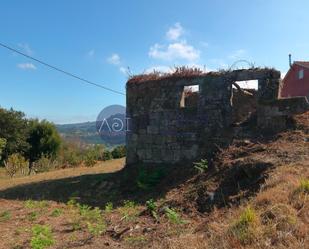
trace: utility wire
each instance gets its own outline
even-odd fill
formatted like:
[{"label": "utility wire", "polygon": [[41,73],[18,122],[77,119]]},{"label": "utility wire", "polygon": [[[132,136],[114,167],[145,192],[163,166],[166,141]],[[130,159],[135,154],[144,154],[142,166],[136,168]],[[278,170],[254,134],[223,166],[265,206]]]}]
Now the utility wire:
[{"label": "utility wire", "polygon": [[45,66],[67,75],[84,82],[91,85],[98,87],[111,92],[122,95],[126,95],[124,93],[99,84],[93,82],[78,76],[72,73],[66,71],[54,66],[47,63],[41,60],[35,58],[22,52],[15,49],[4,44],[0,43],[0,46],[14,52],[19,54],[23,56],[39,63]]}]

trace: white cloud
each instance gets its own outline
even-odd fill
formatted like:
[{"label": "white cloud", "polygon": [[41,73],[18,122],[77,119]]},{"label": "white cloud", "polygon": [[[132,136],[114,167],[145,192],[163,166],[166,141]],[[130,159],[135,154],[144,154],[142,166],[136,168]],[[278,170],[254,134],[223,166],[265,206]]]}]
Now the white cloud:
[{"label": "white cloud", "polygon": [[199,59],[200,57],[200,51],[195,48],[191,45],[187,44],[186,40],[181,42],[178,42],[172,43],[166,46],[158,44],[156,44],[150,47],[149,56],[152,58],[170,61],[180,59],[191,61],[195,61]]},{"label": "white cloud", "polygon": [[234,60],[239,59],[243,59],[243,58],[246,54],[247,53],[246,50],[242,49],[239,49],[234,51],[227,57],[230,59],[236,59]]},{"label": "white cloud", "polygon": [[111,56],[107,58],[107,62],[114,65],[118,65],[121,64],[120,56],[117,54],[115,53],[111,55]]},{"label": "white cloud", "polygon": [[29,44],[25,43],[19,43],[18,46],[28,55],[33,55],[34,52],[33,51],[30,47]]},{"label": "white cloud", "polygon": [[119,68],[120,72],[124,74],[127,74],[128,73],[128,69],[122,66],[120,67]]},{"label": "white cloud", "polygon": [[184,30],[180,23],[176,22],[178,23],[176,23],[171,27],[169,29],[166,34],[167,39],[172,41],[176,41],[177,40],[184,34]]},{"label": "white cloud", "polygon": [[96,50],[92,49],[88,51],[87,54],[88,57],[93,57],[95,55],[95,51]]},{"label": "white cloud", "polygon": [[35,70],[37,69],[35,65],[31,63],[19,63],[21,64],[17,64],[17,67],[23,70]]}]

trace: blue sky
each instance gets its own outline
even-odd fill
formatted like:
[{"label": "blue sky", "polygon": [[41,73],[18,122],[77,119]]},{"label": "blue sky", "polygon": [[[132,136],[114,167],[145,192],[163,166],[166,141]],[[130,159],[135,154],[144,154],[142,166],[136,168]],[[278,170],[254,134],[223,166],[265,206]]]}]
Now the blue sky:
[{"label": "blue sky", "polygon": [[[173,65],[193,65],[211,70],[229,67],[236,60],[245,59],[259,66],[275,67],[283,72],[288,71],[288,54],[292,52],[293,60],[309,60],[309,34],[308,30],[309,16],[309,1],[305,0],[290,1],[286,0],[219,0],[215,1],[201,0],[184,1],[180,0],[170,0],[144,1],[140,0],[124,1],[99,1],[57,0],[49,1],[29,0],[25,1],[12,0],[0,2],[0,42],[6,44],[47,62],[95,82],[125,93],[125,83],[128,77],[128,66],[131,73],[135,74],[154,69],[168,70]],[[30,117],[44,118],[57,123],[68,123],[94,120],[103,108],[112,104],[125,104],[125,97],[83,83],[4,49],[0,48],[0,106],[24,111]]]}]

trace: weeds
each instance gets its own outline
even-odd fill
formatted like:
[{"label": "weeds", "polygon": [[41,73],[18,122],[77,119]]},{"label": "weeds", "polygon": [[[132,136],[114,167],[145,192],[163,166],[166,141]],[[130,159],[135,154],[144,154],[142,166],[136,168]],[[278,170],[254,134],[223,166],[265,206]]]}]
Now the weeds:
[{"label": "weeds", "polygon": [[35,211],[30,212],[27,216],[27,219],[32,222],[36,220],[37,220],[38,216],[38,213]]},{"label": "weeds", "polygon": [[94,235],[95,236],[101,235],[101,234],[105,232],[106,228],[106,226],[105,222],[101,221],[97,223],[92,223],[88,222],[87,224],[87,228],[90,234]]},{"label": "weeds", "polygon": [[32,227],[32,236],[30,244],[32,249],[44,249],[54,244],[54,241],[51,229],[49,226],[37,225],[36,225]]},{"label": "weeds", "polygon": [[68,203],[71,209],[72,209],[78,212],[75,214],[75,218],[73,222],[72,221],[72,226],[74,230],[79,230],[85,227],[87,228],[88,232],[95,236],[102,234],[106,229],[106,224],[102,216],[102,211],[98,208],[97,207],[93,209],[90,207],[86,205],[82,205],[78,203],[74,200],[70,200]]},{"label": "weeds", "polygon": [[113,203],[109,202],[105,205],[105,209],[104,209],[106,213],[107,211],[107,213],[112,211],[113,209]]},{"label": "weeds", "polygon": [[208,160],[206,159],[201,159],[201,161],[200,162],[196,162],[193,164],[195,169],[196,169],[200,172],[198,173],[204,173],[208,168]]},{"label": "weeds", "polygon": [[52,217],[58,217],[62,214],[62,210],[58,208],[57,208],[53,210],[51,214]]},{"label": "weeds", "polygon": [[11,213],[8,211],[4,211],[0,213],[0,222],[2,222],[7,221],[11,219]]},{"label": "weeds", "polygon": [[157,213],[157,206],[153,199],[151,199],[147,201],[146,204],[147,209],[155,219],[157,222],[159,219],[159,217]]},{"label": "weeds", "polygon": [[164,210],[165,214],[169,220],[171,222],[175,224],[184,224],[186,223],[174,209],[166,207]]},{"label": "weeds", "polygon": [[126,200],[125,202],[124,200],[124,206],[119,209],[120,212],[123,217],[122,218],[122,219],[129,220],[134,220],[137,215],[139,211],[137,210],[136,203],[133,201]]},{"label": "weeds", "polygon": [[73,208],[77,205],[77,201],[73,198],[72,198],[67,202],[67,206],[72,209]]},{"label": "weeds", "polygon": [[127,208],[135,208],[136,207],[136,203],[133,201],[125,200],[124,203],[124,207]]},{"label": "weeds", "polygon": [[239,241],[243,244],[251,243],[255,237],[256,236],[255,225],[258,219],[255,210],[250,207],[247,207],[233,225],[232,224],[231,230],[232,234],[236,237],[237,237]]},{"label": "weeds", "polygon": [[49,205],[47,201],[40,201],[28,200],[26,201],[25,202],[25,207],[29,209],[42,209],[48,207]]},{"label": "weeds", "polygon": [[309,194],[309,179],[304,179],[300,181],[300,184],[297,190],[297,192],[302,192],[308,194]]}]

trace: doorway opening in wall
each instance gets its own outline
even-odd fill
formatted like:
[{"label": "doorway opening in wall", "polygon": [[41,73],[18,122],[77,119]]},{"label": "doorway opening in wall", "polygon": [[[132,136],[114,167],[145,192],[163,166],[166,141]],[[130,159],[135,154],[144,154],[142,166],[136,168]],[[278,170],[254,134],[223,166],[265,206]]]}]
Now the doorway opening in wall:
[{"label": "doorway opening in wall", "polygon": [[232,97],[231,102],[233,109],[233,123],[241,123],[245,121],[255,113],[256,113],[257,107],[257,98],[258,84],[258,80],[250,80],[248,81],[236,81],[232,88]]},{"label": "doorway opening in wall", "polygon": [[197,107],[198,103],[199,89],[199,85],[187,85],[189,86],[184,86],[183,89],[181,97],[180,106],[182,108],[193,107]]}]

